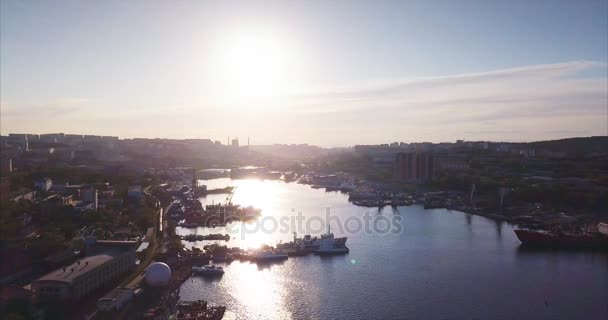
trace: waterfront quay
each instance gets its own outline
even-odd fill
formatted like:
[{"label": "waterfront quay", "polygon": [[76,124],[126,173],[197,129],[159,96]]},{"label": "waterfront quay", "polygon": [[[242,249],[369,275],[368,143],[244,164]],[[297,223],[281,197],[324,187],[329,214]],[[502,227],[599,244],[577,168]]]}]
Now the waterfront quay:
[{"label": "waterfront quay", "polygon": [[324,174],[309,172],[299,178],[298,183],[309,185],[315,189],[322,189],[328,192],[340,192],[348,195],[348,200],[356,206],[381,209],[385,207],[396,208],[402,206],[420,205],[427,209],[445,209],[483,216],[488,218],[517,224],[523,227],[539,229],[554,229],[558,224],[568,228],[586,229],[603,221],[594,214],[582,214],[578,211],[566,212],[555,207],[538,202],[520,201],[514,201],[509,197],[513,191],[508,188],[500,188],[495,196],[489,196],[476,188],[475,184],[471,184],[468,191],[454,190],[448,190],[418,183],[406,183],[396,180],[380,182],[356,178],[354,175],[344,173],[332,174]]}]

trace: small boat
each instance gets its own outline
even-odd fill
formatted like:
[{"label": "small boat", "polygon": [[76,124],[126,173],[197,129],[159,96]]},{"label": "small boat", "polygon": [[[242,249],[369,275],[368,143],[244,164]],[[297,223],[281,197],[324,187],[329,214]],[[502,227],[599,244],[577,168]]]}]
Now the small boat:
[{"label": "small boat", "polygon": [[212,257],[212,260],[215,262],[232,262],[234,259],[232,255],[231,254],[223,253],[214,253]]},{"label": "small boat", "polygon": [[220,276],[224,274],[224,268],[213,265],[204,265],[202,266],[193,266],[191,271],[195,274],[203,276]]}]

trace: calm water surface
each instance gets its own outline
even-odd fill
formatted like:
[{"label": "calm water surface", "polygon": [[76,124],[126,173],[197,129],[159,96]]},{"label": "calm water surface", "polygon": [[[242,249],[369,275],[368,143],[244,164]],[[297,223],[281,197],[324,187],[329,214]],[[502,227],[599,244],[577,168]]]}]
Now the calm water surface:
[{"label": "calm water surface", "polygon": [[[421,206],[401,207],[396,211],[386,207],[383,211],[355,206],[347,202],[347,195],[334,192],[328,193],[303,185],[274,181],[217,179],[203,182],[211,188],[238,185],[232,202],[263,208],[263,216],[293,216],[298,212],[307,217],[317,216],[325,217],[326,208],[330,208],[332,215],[345,219],[351,216],[362,217],[365,212],[388,217],[402,216],[403,233],[383,235],[360,233],[348,235],[349,255],[323,258],[317,256],[295,257],[278,264],[264,265],[238,261],[225,265],[226,273],[222,278],[214,280],[197,277],[190,278],[181,286],[181,298],[185,300],[203,299],[227,307],[226,319],[608,319],[608,255],[604,253],[578,252],[531,252],[520,248],[511,225],[459,212],[441,209],[425,210]],[[264,243],[275,245],[278,241],[290,241],[294,235],[288,232],[246,234],[243,240],[238,232],[239,224],[231,228],[199,229],[177,228],[180,234],[196,233],[200,234],[232,232],[234,238],[227,245],[252,248]],[[201,199],[203,204],[225,200],[226,195],[212,195]],[[201,247],[210,242],[183,243]]]}]

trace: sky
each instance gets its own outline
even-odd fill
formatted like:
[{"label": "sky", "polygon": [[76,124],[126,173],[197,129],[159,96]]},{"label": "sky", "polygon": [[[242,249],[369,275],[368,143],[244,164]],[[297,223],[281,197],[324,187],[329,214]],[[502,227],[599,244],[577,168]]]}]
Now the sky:
[{"label": "sky", "polygon": [[155,138],[208,138],[224,142],[229,137],[250,138],[252,144],[307,143],[324,146],[426,141],[436,142],[457,140],[528,141],[608,134],[608,1],[450,1],[29,1],[1,0],[0,5],[0,133],[47,133],[56,132]]}]

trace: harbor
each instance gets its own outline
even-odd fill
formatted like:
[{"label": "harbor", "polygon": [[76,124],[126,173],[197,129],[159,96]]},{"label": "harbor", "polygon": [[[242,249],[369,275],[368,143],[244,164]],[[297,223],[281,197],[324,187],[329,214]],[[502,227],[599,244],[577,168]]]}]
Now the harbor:
[{"label": "harbor", "polygon": [[[223,183],[239,185],[232,201],[245,206],[251,205],[262,210],[262,215],[283,216],[301,212],[305,217],[324,216],[327,208],[342,221],[353,216],[361,217],[370,212],[375,220],[400,216],[404,223],[404,231],[396,235],[376,235],[363,232],[347,235],[344,226],[330,225],[335,237],[347,236],[348,254],[326,256],[309,253],[300,255],[293,249],[294,233],[266,233],[261,231],[243,236],[238,227],[229,232],[234,223],[226,227],[206,228],[177,228],[177,234],[231,234],[230,241],[182,241],[186,249],[200,248],[202,254],[205,246],[227,246],[225,260],[213,261],[212,256],[196,265],[210,264],[223,268],[223,275],[213,277],[192,275],[185,280],[180,288],[180,299],[187,301],[202,299],[214,304],[227,307],[223,319],[295,319],[310,316],[309,310],[316,310],[320,318],[344,319],[390,317],[389,309],[404,305],[412,318],[459,318],[471,313],[472,307],[466,303],[472,299],[488,307],[476,312],[478,318],[499,318],[498,314],[511,318],[531,319],[525,312],[507,307],[497,302],[498,296],[486,293],[509,288],[522,296],[528,309],[542,307],[546,316],[561,314],[576,316],[581,307],[601,315],[603,302],[596,299],[606,290],[608,257],[605,253],[592,251],[536,251],[522,246],[514,231],[518,228],[509,222],[440,208],[425,208],[423,203],[416,203],[409,206],[363,207],[350,203],[348,194],[313,188],[309,185],[265,180],[227,180]],[[567,291],[549,293],[526,284],[540,278],[545,282],[586,290],[589,301]],[[289,257],[261,263],[251,260],[249,253],[265,246],[284,249]],[[571,268],[588,270],[570,279],[559,278],[557,274]],[[368,301],[378,300],[378,295],[360,288],[383,288],[379,306],[369,306]],[[343,303],[344,299],[352,302],[352,310],[339,314],[334,311]],[[219,194],[200,199],[203,205],[225,199]],[[319,237],[328,232],[325,225],[310,235]],[[556,269],[547,271],[540,266],[556,262]],[[480,282],[479,290],[471,288],[470,279]],[[459,312],[449,311],[454,303],[461,306]],[[383,273],[372,272],[379,264],[383,264]],[[445,277],[458,274],[448,284]],[[400,295],[404,287],[408,288],[409,295]],[[303,238],[307,234],[298,232],[295,238]],[[442,262],[451,260],[450,269]],[[248,225],[243,222],[235,222],[237,226]],[[496,270],[479,267],[490,265]],[[356,285],[349,279],[357,279]],[[415,297],[427,297],[423,301]]]},{"label": "harbor", "polygon": [[295,233],[293,241],[284,243],[280,242],[275,246],[265,245],[255,249],[244,249],[237,247],[230,248],[216,243],[204,246],[202,251],[196,248],[200,255],[206,257],[214,262],[230,262],[235,260],[261,262],[285,260],[289,257],[293,257],[304,256],[309,254],[320,255],[333,255],[346,254],[351,251],[346,245],[348,237],[335,237],[329,225],[327,233],[317,236],[306,235],[299,239]]},{"label": "harbor", "polygon": [[[537,255],[541,258],[548,253],[578,257],[590,256],[608,260],[606,245],[608,225],[602,224],[583,233],[521,229],[532,222],[525,220],[517,225],[496,219],[491,220],[458,210],[460,206],[466,206],[461,194],[439,192],[397,197],[388,200],[407,202],[362,207],[355,199],[352,192],[331,192],[305,184],[247,179],[224,181],[236,185],[229,194],[209,194],[199,197],[190,191],[174,195],[166,211],[165,222],[168,234],[174,234],[184,250],[167,250],[130,286],[143,293],[124,313],[139,319],[135,314],[142,313],[144,319],[217,319],[300,318],[304,316],[285,299],[285,295],[301,296],[312,288],[331,302],[331,290],[339,290],[341,295],[348,295],[351,289],[343,287],[348,278],[359,277],[359,273],[367,274],[375,264],[384,261],[394,261],[384,269],[402,281],[408,281],[401,270],[394,268],[401,266],[415,273],[420,253],[430,249],[436,255],[462,259],[462,255],[452,255],[451,250],[466,243],[470,247],[465,255],[474,260],[485,260],[474,255],[477,250],[483,252],[485,243],[494,243],[506,252],[514,252],[516,259],[500,256],[503,261],[517,261]],[[298,208],[297,214],[306,219],[318,219],[326,213],[324,226],[308,233],[248,229],[266,219],[294,216],[294,199]],[[194,211],[201,215],[218,216],[231,208],[254,208],[259,215],[256,219],[233,219],[215,224],[184,225],[186,213]],[[379,221],[405,220],[404,231],[382,234],[377,231],[350,229],[347,221],[368,216],[374,226]],[[391,290],[399,290],[384,274],[373,278],[363,278],[370,286],[379,283]],[[279,302],[277,308],[269,309],[260,305],[271,302],[249,290],[253,286]],[[537,251],[541,248],[578,250],[565,252]],[[434,241],[451,240],[449,247],[435,245]],[[436,267],[432,277],[441,276],[442,268]],[[483,238],[471,243],[465,240],[473,236]],[[448,203],[453,210],[443,209],[443,203]],[[427,265],[432,256],[422,255]],[[324,282],[314,278],[315,274],[323,276]],[[413,286],[424,295],[425,288]],[[343,319],[351,319],[356,314],[347,314]],[[327,318],[334,314],[330,310],[325,310]],[[467,226],[458,231],[457,225]],[[601,250],[586,251],[581,248]]]},{"label": "harbor", "polygon": [[[469,208],[464,194],[445,192],[397,194],[386,191],[375,193],[379,186],[348,190],[330,191],[315,185],[277,180],[227,179],[221,182],[233,186],[228,194],[212,193],[201,196],[179,184],[159,190],[172,196],[161,220],[168,239],[153,263],[128,286],[136,293],[133,301],[120,313],[134,319],[250,319],[278,319],[301,318],[308,314],[292,305],[289,296],[305,297],[305,308],[320,308],[323,317],[336,317],[332,310],[324,309],[325,304],[316,304],[308,292],[315,292],[330,305],[337,307],[341,302],[333,300],[335,291],[345,297],[355,290],[350,279],[357,278],[366,286],[374,287],[380,285],[395,293],[401,290],[395,283],[404,282],[419,294],[430,294],[425,286],[421,286],[407,277],[409,273],[416,274],[440,289],[441,285],[435,281],[446,271],[439,264],[421,275],[416,266],[431,264],[434,257],[448,257],[460,262],[458,272],[465,274],[473,271],[465,257],[482,264],[495,263],[477,254],[489,248],[485,244],[493,244],[512,255],[500,255],[497,260],[507,263],[503,271],[516,282],[529,276],[541,277],[528,268],[525,274],[517,273],[520,268],[508,269],[510,264],[531,259],[541,264],[547,254],[573,258],[580,264],[590,257],[608,260],[606,245],[608,225],[600,224],[583,232],[529,229],[543,222],[519,217],[516,225],[502,219],[488,219],[481,214],[475,215],[466,212]],[[264,229],[263,222],[297,217],[304,219],[305,230]],[[377,223],[402,221],[398,232],[380,232]],[[367,217],[374,229],[353,229],[349,221],[361,221]],[[375,265],[391,260],[383,269],[388,275],[370,275]],[[374,299],[366,292],[360,292],[361,297],[350,296],[353,301]],[[214,219],[189,225],[192,216]],[[383,294],[385,302],[395,306],[401,303]],[[552,311],[566,312],[570,309],[552,305]],[[341,319],[357,318],[355,313],[345,313]],[[383,312],[377,309],[365,317],[372,317]],[[580,283],[599,289],[584,279]],[[550,301],[559,301],[563,296],[553,296]],[[365,196],[364,190],[381,198]],[[482,272],[481,277],[497,278]],[[354,308],[362,314],[371,311]],[[576,249],[567,251],[556,251],[552,249]],[[267,304],[276,304],[275,308],[268,308]],[[319,222],[314,228],[310,221]],[[459,297],[448,297],[457,301]],[[221,184],[214,189],[222,189]]]},{"label": "harbor", "polygon": [[[137,318],[138,313],[143,314],[143,319],[164,319],[171,317],[178,319],[223,319],[226,308],[223,304],[211,305],[205,298],[190,300],[181,298],[181,286],[190,279],[203,278],[210,280],[221,280],[232,263],[248,263],[267,268],[273,264],[286,262],[289,258],[304,257],[309,254],[322,256],[347,254],[350,250],[346,246],[347,237],[335,237],[329,224],[326,232],[318,236],[306,235],[299,237],[294,233],[292,241],[284,243],[280,241],[275,245],[265,244],[255,248],[227,247],[219,242],[229,242],[232,238],[230,234],[214,233],[204,235],[194,234],[176,235],[177,239],[185,244],[205,242],[211,243],[198,247],[193,245],[180,252],[175,249],[163,250],[163,254],[156,257],[161,260],[149,265],[142,274],[132,281],[129,285],[134,291],[141,292],[129,306],[122,310],[122,315]],[[252,219],[231,219],[240,210],[261,213],[260,209],[232,204],[231,200],[236,188],[232,188],[226,199],[224,204],[206,203],[196,198],[197,194],[192,190],[179,185],[171,187],[165,184],[159,192],[172,194],[172,200],[166,210],[167,215],[160,217],[161,225],[165,225],[167,234],[172,234],[179,228],[186,230],[192,229],[184,226],[184,220],[194,212],[200,217],[210,216],[228,219],[217,224],[202,223],[196,227],[211,230],[235,223],[243,223]],[[101,317],[110,317],[112,313],[101,314]]]}]

